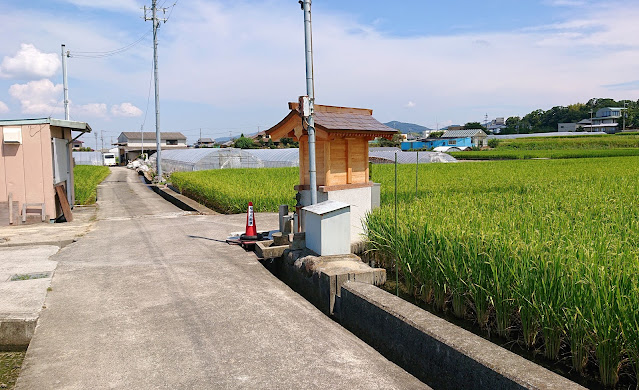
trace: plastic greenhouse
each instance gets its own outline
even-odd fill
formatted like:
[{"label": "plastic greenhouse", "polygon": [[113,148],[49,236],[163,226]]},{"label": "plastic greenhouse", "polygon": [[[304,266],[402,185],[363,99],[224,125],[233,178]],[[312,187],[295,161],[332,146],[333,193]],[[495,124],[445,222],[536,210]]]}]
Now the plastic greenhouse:
[{"label": "plastic greenhouse", "polygon": [[373,163],[384,164],[390,164],[395,162],[395,154],[397,154],[397,160],[398,164],[415,164],[417,161],[417,156],[419,156],[419,163],[437,163],[456,162],[457,160],[453,157],[445,153],[433,152],[425,152],[400,151],[374,150],[378,148],[371,148],[369,151],[369,161]]},{"label": "plastic greenhouse", "polygon": [[99,166],[103,165],[103,157],[102,153],[97,151],[91,152],[83,152],[73,151],[72,156],[76,165],[92,165]]},{"label": "plastic greenhouse", "polygon": [[[215,169],[242,168],[283,167],[292,167],[299,166],[299,156],[298,149],[247,149],[225,148],[202,148],[198,149],[188,149],[170,150],[162,151],[162,168],[164,172],[169,173],[179,171],[194,171]],[[154,154],[150,159],[151,164],[155,165],[156,156]]]}]

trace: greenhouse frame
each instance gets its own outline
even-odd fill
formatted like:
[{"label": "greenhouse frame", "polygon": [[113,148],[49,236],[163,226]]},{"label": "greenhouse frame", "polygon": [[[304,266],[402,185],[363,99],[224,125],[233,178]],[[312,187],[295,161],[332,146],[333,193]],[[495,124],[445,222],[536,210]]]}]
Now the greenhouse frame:
[{"label": "greenhouse frame", "polygon": [[[226,148],[199,148],[197,149],[182,149],[162,151],[162,170],[168,174],[179,171],[195,171],[215,169],[242,168],[260,168],[299,167],[299,149],[295,148],[283,149],[248,149]],[[414,152],[372,147],[369,151],[369,161],[373,163],[389,164],[394,162],[396,153],[399,164],[415,164],[419,155],[419,163],[456,162],[455,158],[445,153],[429,152]],[[155,167],[155,154],[148,160]]]},{"label": "greenhouse frame", "polygon": [[[194,171],[216,169],[242,168],[287,167],[294,167],[299,166],[299,156],[298,149],[294,148],[290,149],[247,149],[225,148],[201,148],[197,149],[183,149],[162,151],[162,170],[167,173],[179,171]],[[150,157],[150,162],[155,165],[156,155]]]}]

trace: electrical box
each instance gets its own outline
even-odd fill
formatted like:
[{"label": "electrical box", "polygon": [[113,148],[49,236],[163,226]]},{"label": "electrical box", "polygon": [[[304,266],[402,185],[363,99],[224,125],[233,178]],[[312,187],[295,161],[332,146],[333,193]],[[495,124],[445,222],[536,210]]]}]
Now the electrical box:
[{"label": "electrical box", "polygon": [[306,247],[321,256],[334,255],[342,255],[351,253],[350,224],[350,205],[342,202],[330,200],[302,208],[304,222]]},{"label": "electrical box", "polygon": [[3,143],[8,144],[22,144],[22,131],[21,127],[5,127],[2,129],[3,133]]},{"label": "electrical box", "polygon": [[307,117],[310,116],[310,100],[308,96],[300,96],[299,99],[299,108],[301,113],[303,117]]}]

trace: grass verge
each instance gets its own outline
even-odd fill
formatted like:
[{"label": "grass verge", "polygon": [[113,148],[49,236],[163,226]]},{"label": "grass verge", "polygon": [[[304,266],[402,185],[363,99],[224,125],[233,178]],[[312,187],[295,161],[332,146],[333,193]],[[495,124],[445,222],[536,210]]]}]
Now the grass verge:
[{"label": "grass verge", "polygon": [[19,375],[21,366],[26,352],[0,352],[0,386],[5,385],[8,390],[13,389]]}]

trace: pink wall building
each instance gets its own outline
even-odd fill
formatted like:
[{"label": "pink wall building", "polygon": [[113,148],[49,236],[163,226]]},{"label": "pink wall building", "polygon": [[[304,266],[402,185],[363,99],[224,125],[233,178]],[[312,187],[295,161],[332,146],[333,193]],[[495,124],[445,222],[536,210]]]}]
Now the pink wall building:
[{"label": "pink wall building", "polygon": [[[82,134],[92,132],[88,123],[44,118],[42,119],[8,120],[0,120],[0,140],[2,144],[0,150],[0,203],[8,201],[11,193],[12,202],[18,202],[18,210],[22,210],[24,203],[33,204],[44,204],[46,219],[54,220],[61,215],[61,208],[55,192],[55,186],[63,182],[66,186],[68,203],[73,206],[75,198],[73,182],[72,140]],[[0,222],[4,225],[9,220]]]}]

